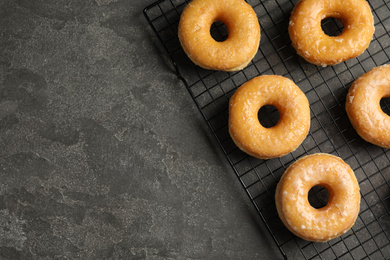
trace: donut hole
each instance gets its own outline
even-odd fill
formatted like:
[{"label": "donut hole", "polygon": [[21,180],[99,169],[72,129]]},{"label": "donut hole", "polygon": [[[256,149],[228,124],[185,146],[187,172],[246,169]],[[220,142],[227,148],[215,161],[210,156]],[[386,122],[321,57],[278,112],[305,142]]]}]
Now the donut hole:
[{"label": "donut hole", "polygon": [[278,123],[280,116],[279,112],[275,106],[271,105],[265,105],[261,107],[258,112],[258,119],[261,125],[266,128],[270,128],[274,126]]},{"label": "donut hole", "polygon": [[380,106],[383,112],[389,116],[390,116],[390,97],[385,97],[380,100]]},{"label": "donut hole", "polygon": [[334,37],[338,36],[343,32],[344,28],[342,21],[336,18],[331,17],[327,17],[321,21],[321,26],[324,33],[329,36]]},{"label": "donut hole", "polygon": [[227,26],[223,22],[217,21],[212,24],[210,29],[210,33],[213,39],[218,42],[222,42],[226,40],[228,37],[228,30]]},{"label": "donut hole", "polygon": [[323,186],[319,185],[316,185],[309,190],[308,196],[308,200],[311,206],[314,208],[318,209],[326,206],[328,202],[329,198],[329,193],[327,189]]}]

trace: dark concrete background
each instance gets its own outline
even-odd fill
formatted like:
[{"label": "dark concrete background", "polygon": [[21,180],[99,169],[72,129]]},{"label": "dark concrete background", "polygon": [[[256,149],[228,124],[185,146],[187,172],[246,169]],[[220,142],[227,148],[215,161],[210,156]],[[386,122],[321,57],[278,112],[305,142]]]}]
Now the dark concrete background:
[{"label": "dark concrete background", "polygon": [[278,259],[280,254],[258,217],[182,83],[175,76],[160,45],[143,16],[142,9],[154,1],[106,0],[0,0],[0,259]]}]

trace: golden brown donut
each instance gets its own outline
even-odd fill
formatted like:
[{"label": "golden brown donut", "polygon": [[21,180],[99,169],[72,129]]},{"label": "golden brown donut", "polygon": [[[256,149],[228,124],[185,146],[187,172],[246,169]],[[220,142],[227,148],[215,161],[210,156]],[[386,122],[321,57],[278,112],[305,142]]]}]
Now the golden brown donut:
[{"label": "golden brown donut", "polygon": [[[248,154],[261,159],[268,159],[283,156],[293,151],[300,145],[307,135],[310,127],[310,115],[309,102],[305,95],[295,83],[289,79],[281,76],[273,75],[265,75],[256,77],[240,86],[231,98],[229,104],[229,131],[232,138],[236,145],[242,150]],[[271,105],[277,108],[279,113],[279,120],[277,124],[270,128],[263,127],[259,121],[258,114],[259,109],[266,105]]]},{"label": "golden brown donut", "polygon": [[[374,20],[369,5],[366,0],[301,0],[295,6],[292,12],[288,28],[293,47],[296,49],[297,53],[307,61],[316,65],[326,66],[327,65],[334,65],[355,57],[363,53],[370,43],[375,30],[374,25]],[[334,37],[326,35],[323,31],[321,25],[321,21],[329,17],[337,19],[343,24],[344,30],[340,35]]]},{"label": "golden brown donut", "polygon": [[390,65],[382,65],[371,70],[367,73],[359,77],[352,85],[348,92],[346,100],[346,111],[352,125],[359,135],[365,140],[376,145],[386,148],[390,148],[390,116],[383,112],[380,106],[380,100],[385,97],[390,97]]},{"label": "golden brown donut", "polygon": [[[347,232],[354,224],[359,212],[360,206],[360,197],[359,186],[354,173],[348,164],[338,157],[327,154],[314,154],[303,157],[288,167],[277,186],[275,197],[277,211],[282,221],[289,230],[297,236],[309,241],[324,242],[337,237]],[[308,200],[308,195],[310,188],[319,185],[327,189],[328,193],[328,201],[327,205],[321,208],[317,209],[311,206]]]},{"label": "golden brown donut", "polygon": [[[243,69],[253,58],[258,50],[260,39],[260,28],[256,14],[251,6],[243,0],[192,0],[186,7],[181,15],[179,24],[178,35],[179,39],[184,51],[193,62],[201,67],[206,69],[228,71],[235,71]],[[219,42],[213,39],[210,33],[211,25],[217,21],[222,22],[227,26],[228,32],[228,37],[224,42]]]}]

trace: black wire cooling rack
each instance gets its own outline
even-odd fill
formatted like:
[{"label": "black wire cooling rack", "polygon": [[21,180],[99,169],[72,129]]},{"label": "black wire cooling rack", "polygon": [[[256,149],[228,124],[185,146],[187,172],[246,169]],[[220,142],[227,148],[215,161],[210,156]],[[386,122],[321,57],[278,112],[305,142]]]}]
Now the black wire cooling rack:
[{"label": "black wire cooling rack", "polygon": [[[283,256],[287,259],[390,259],[390,151],[370,144],[361,139],[352,127],[344,109],[345,100],[348,89],[355,79],[374,67],[388,63],[390,59],[390,0],[369,0],[375,21],[375,34],[369,47],[362,55],[338,65],[323,68],[307,63],[297,55],[291,44],[288,34],[288,24],[291,11],[298,0],[248,0],[257,14],[261,28],[261,40],[259,50],[252,62],[243,70],[232,73],[205,70],[193,64],[184,53],[177,38],[178,22],[182,11],[189,1],[185,0],[160,0],[145,8],[144,13],[147,20],[169,55],[178,76],[182,80],[207,124],[211,129],[238,178]],[[274,201],[274,194],[276,185],[286,168],[300,157],[318,152],[329,153],[340,157],[352,167],[360,184],[361,196],[361,206],[358,218],[352,229],[342,236],[325,243],[308,242],[294,236],[284,227],[277,214]],[[264,74],[276,74],[290,78],[299,86],[306,95],[310,103],[311,113],[311,127],[308,136],[297,150],[281,158],[269,160],[260,160],[247,155],[237,148],[228,134],[228,101],[238,87],[252,78]],[[278,121],[278,111],[269,107],[260,109],[261,124],[272,125]],[[325,19],[322,23],[324,31],[330,35],[337,35],[343,30],[341,23],[333,19]],[[326,205],[326,192],[319,189],[309,192],[309,199],[313,205]],[[222,40],[226,38],[227,30],[222,23],[214,23],[211,29],[212,36]],[[381,106],[385,113],[390,114],[390,100],[384,97],[381,101]]]}]

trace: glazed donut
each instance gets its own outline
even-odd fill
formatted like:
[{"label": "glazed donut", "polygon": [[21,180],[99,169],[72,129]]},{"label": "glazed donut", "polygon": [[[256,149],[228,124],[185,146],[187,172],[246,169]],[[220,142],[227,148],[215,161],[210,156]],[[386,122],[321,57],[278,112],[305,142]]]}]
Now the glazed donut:
[{"label": "glazed donut", "polygon": [[[296,84],[289,79],[281,76],[273,75],[263,75],[252,79],[240,86],[231,98],[229,102],[229,132],[232,139],[241,150],[252,156],[262,159],[268,159],[283,156],[295,150],[302,142],[305,138],[310,128],[310,115],[309,102],[305,95]],[[259,109],[266,105],[271,105],[277,108],[279,115],[279,121],[275,126],[268,128],[263,127],[259,121],[258,116]]]},{"label": "glazed donut", "polygon": [[[364,52],[370,44],[374,31],[374,20],[369,5],[366,0],[301,0],[294,7],[291,15],[288,29],[291,41],[298,54],[307,61],[316,65],[326,66],[327,65],[335,65],[349,59],[356,57]],[[321,21],[329,17],[337,19],[343,24],[344,30],[340,35],[334,37],[326,35],[323,31],[321,25]]]},{"label": "glazed donut", "polygon": [[[188,56],[194,63],[203,68],[212,70],[235,71],[243,69],[253,58],[256,54],[258,50],[260,39],[260,26],[256,14],[251,6],[243,0],[192,0],[186,7],[182,13],[180,19],[178,32],[178,36],[183,49]],[[227,26],[228,32],[228,37],[224,42],[219,42],[213,39],[210,33],[211,25],[217,21],[222,22]]]},{"label": "glazed donut", "polygon": [[[314,154],[303,157],[288,167],[277,186],[275,195],[276,207],[280,218],[287,228],[295,235],[309,241],[320,242],[324,242],[337,237],[347,232],[354,224],[358,215],[360,207],[360,195],[358,182],[353,171],[348,164],[338,157],[327,154]],[[311,188],[318,185],[327,189],[328,193],[328,201],[327,205],[321,208],[317,209],[311,206],[308,200],[308,193]]]},{"label": "glazed donut", "polygon": [[348,92],[346,100],[346,111],[352,125],[359,135],[365,140],[373,144],[386,148],[390,148],[390,116],[383,112],[380,106],[380,100],[384,97],[390,97],[390,65],[382,65],[371,70],[367,73],[359,77],[352,85]]}]

